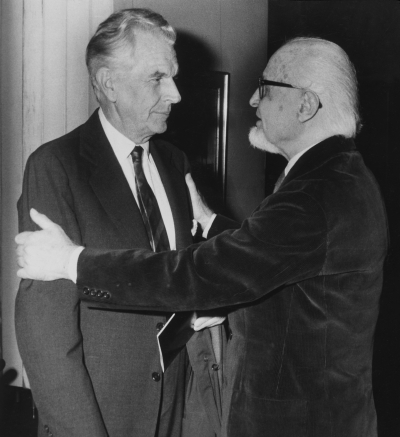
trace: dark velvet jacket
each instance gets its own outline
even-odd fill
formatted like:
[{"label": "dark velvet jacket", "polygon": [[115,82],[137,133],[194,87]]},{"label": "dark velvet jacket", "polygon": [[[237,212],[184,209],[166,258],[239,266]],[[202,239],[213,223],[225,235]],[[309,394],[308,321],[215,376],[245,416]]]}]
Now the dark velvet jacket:
[{"label": "dark velvet jacket", "polygon": [[[50,432],[55,437],[118,437],[127,436],[154,437],[161,409],[162,387],[162,375],[156,338],[158,325],[166,321],[165,313],[155,312],[140,313],[130,310],[116,311],[112,308],[102,309],[97,304],[80,302],[75,285],[68,281],[47,282],[22,280],[16,302],[16,330],[19,349],[30,381],[40,420],[39,435],[47,436]],[[139,209],[120,166],[105,135],[96,111],[87,122],[70,133],[41,147],[30,156],[26,167],[22,194],[18,204],[20,231],[38,229],[29,217],[29,210],[32,206],[61,225],[74,241],[83,245],[118,249],[138,247],[151,249]],[[192,243],[191,226],[191,209],[184,177],[190,168],[183,153],[171,145],[160,140],[150,141],[150,150],[165,188],[174,219],[177,249],[181,249]],[[208,415],[188,390],[183,436],[191,437],[194,433],[185,431],[202,420],[204,433],[210,423],[219,433],[220,413],[215,407],[211,384],[214,372],[207,370],[213,363],[209,331],[194,335],[187,348],[192,366],[200,374],[197,383],[191,367],[187,376],[190,385],[203,394]],[[164,407],[174,420],[174,425],[164,434],[177,437],[181,435],[185,390],[186,354],[182,352],[167,371],[164,382],[164,393],[167,387],[174,392],[174,405]],[[209,364],[197,359],[200,354],[210,356]]]},{"label": "dark velvet jacket", "polygon": [[[227,230],[199,245],[171,253],[151,254],[142,250],[113,252],[91,249],[83,250],[78,263],[78,286],[85,299],[149,310],[185,310],[230,307],[229,321],[231,333],[226,356],[223,407],[223,436],[314,437],[372,437],[377,435],[371,376],[373,339],[381,292],[383,264],[388,245],[386,215],[381,193],[373,176],[366,167],[352,140],[333,136],[308,150],[292,168],[278,191],[266,198],[248,219],[236,230]],[[210,231],[233,226],[228,220],[218,217]],[[90,290],[99,290],[100,296],[93,297]]]}]

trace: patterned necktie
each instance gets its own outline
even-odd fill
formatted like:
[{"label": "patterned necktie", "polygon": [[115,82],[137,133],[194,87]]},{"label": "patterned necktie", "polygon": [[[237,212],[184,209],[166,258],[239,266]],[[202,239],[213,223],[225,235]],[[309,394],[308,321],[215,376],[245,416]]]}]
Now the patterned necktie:
[{"label": "patterned necktie", "polygon": [[142,164],[142,158],[143,148],[140,146],[136,146],[132,152],[132,157],[135,175],[135,180],[137,192],[138,204],[148,236],[152,248],[154,252],[159,252],[169,250],[170,248],[168,237],[158,204],[155,196],[145,177]]}]

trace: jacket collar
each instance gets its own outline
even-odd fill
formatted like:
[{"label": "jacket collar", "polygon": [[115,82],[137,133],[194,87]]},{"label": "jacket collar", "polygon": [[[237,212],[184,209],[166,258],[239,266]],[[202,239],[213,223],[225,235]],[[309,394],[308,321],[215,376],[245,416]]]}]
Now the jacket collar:
[{"label": "jacket collar", "polygon": [[301,156],[291,169],[283,181],[282,186],[299,176],[313,170],[334,156],[343,153],[347,153],[356,151],[356,147],[354,141],[351,139],[344,138],[343,136],[334,136],[328,138],[311,148]]},{"label": "jacket collar", "polygon": [[88,163],[89,183],[92,188],[94,193],[103,207],[110,219],[118,230],[123,241],[130,242],[142,247],[150,247],[140,212],[130,188],[117,159],[105,134],[100,122],[97,109],[82,127],[80,141],[80,151],[81,155]]},{"label": "jacket collar", "polygon": [[[137,246],[138,241],[142,242],[141,247],[150,247],[147,239],[147,235],[139,209],[123,172],[101,125],[97,109],[82,127],[80,141],[80,152],[82,157],[89,162],[89,182],[93,190],[112,221],[125,236],[129,240],[134,241]],[[167,195],[172,211],[176,234],[176,248],[182,248],[191,243],[190,224],[188,220],[187,206],[188,198],[182,174],[174,164],[171,150],[159,140],[149,140],[149,150],[155,162]]]}]

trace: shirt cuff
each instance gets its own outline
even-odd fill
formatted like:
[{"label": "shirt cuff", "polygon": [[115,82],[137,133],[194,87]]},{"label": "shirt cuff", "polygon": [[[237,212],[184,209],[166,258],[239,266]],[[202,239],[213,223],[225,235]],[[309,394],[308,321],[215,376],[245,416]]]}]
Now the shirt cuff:
[{"label": "shirt cuff", "polygon": [[206,239],[209,231],[217,215],[218,214],[213,213],[207,225],[204,229],[202,235],[202,237]]},{"label": "shirt cuff", "polygon": [[84,247],[80,246],[73,251],[70,257],[68,265],[68,273],[71,280],[75,283],[77,282],[77,271],[78,259],[80,254],[84,249]]}]

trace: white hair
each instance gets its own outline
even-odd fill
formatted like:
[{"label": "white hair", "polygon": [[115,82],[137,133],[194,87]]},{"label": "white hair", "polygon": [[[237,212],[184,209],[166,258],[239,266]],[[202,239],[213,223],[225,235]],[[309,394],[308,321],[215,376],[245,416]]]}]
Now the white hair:
[{"label": "white hair", "polygon": [[355,69],[346,53],[337,44],[323,39],[306,37],[299,37],[289,41],[280,48],[273,56],[270,61],[272,69],[275,69],[275,79],[280,80],[302,88],[311,90],[317,94],[320,100],[322,107],[321,115],[322,127],[326,132],[332,135],[342,135],[348,138],[354,137],[361,126],[358,105],[358,89]]},{"label": "white hair", "polygon": [[99,25],[95,33],[89,42],[86,51],[86,62],[89,74],[93,78],[100,67],[107,65],[116,61],[115,57],[118,56],[118,50],[127,46],[133,50],[135,43],[135,32],[140,30],[155,33],[159,33],[164,37],[166,41],[173,45],[176,39],[176,33],[173,27],[159,14],[149,9],[141,8],[133,8],[119,11],[111,15]]}]

